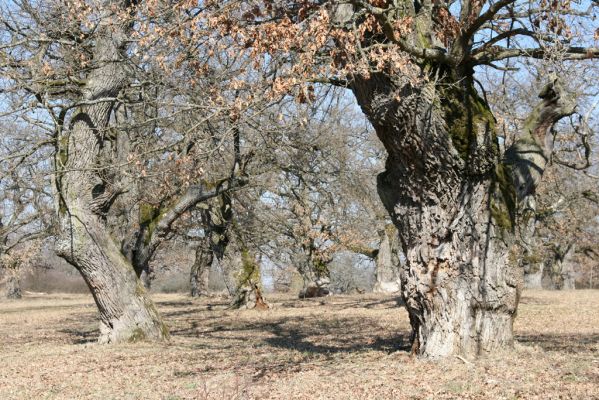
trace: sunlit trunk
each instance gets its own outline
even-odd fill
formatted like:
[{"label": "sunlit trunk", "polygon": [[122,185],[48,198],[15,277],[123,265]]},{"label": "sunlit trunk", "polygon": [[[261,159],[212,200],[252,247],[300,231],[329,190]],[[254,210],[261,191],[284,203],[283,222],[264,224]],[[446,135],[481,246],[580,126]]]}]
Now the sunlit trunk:
[{"label": "sunlit trunk", "polygon": [[495,120],[485,100],[477,94],[470,79],[436,81],[421,71],[421,80],[415,80],[401,75],[393,77],[374,73],[367,77],[356,77],[352,89],[363,111],[371,122],[388,153],[386,170],[378,176],[378,192],[398,231],[401,244],[407,261],[401,270],[402,295],[409,313],[412,330],[412,350],[417,354],[433,357],[455,354],[474,355],[509,346],[513,343],[513,324],[522,285],[522,275],[513,245],[518,211],[518,201],[531,194],[543,171],[547,158],[542,145],[531,136],[538,130],[546,130],[562,115],[554,96],[545,100],[530,121],[530,130],[508,151],[509,165],[504,164],[495,133]]},{"label": "sunlit trunk", "polygon": [[98,166],[101,162],[100,157],[114,103],[108,99],[116,97],[126,84],[127,76],[122,58],[125,52],[128,29],[107,12],[97,28],[92,71],[87,78],[83,100],[89,104],[78,107],[71,119],[68,132],[65,133],[63,145],[57,157],[57,182],[59,197],[60,234],[57,240],[57,253],[78,269],[89,287],[100,312],[100,342],[116,342],[146,340],[160,340],[168,338],[168,331],[152,302],[147,295],[130,262],[124,257],[107,228],[104,216],[121,188],[115,188],[105,181]]}]

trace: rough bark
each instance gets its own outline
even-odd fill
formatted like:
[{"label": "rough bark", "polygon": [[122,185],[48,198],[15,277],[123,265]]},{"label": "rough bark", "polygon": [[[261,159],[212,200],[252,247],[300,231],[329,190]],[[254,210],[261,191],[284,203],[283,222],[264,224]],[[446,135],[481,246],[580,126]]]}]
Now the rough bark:
[{"label": "rough bark", "polygon": [[[333,259],[331,253],[320,251],[313,238],[305,240],[302,244],[302,252],[296,255],[297,259],[294,261],[294,265],[298,266],[298,271],[303,279],[303,287],[299,294],[299,298],[323,297],[329,295],[331,292],[330,286],[331,282],[329,266]],[[303,226],[309,226],[306,221]]]},{"label": "rough bark", "polygon": [[146,289],[150,289],[152,274],[149,264],[149,260],[140,263],[137,254],[139,254],[139,247],[144,245],[144,238],[141,230],[146,227],[141,217],[146,205],[140,201],[140,195],[143,191],[142,183],[136,177],[135,164],[130,162],[129,158],[134,151],[138,139],[147,133],[139,130],[143,128],[132,128],[134,110],[126,110],[126,105],[118,104],[113,112],[116,128],[111,128],[114,139],[106,142],[103,148],[103,157],[119,167],[110,177],[116,186],[127,189],[117,196],[106,215],[106,220],[109,231],[119,245],[121,252],[132,265],[138,277]]},{"label": "rough bark", "polygon": [[260,264],[247,248],[242,241],[240,255],[240,267],[237,273],[237,286],[231,304],[231,308],[238,309],[242,308],[249,309],[268,309],[269,306],[265,300],[260,287],[261,278],[260,269]]},{"label": "rough bark", "polygon": [[[152,302],[147,295],[132,266],[123,255],[106,228],[104,216],[118,192],[101,174],[101,169],[97,168],[114,102],[102,99],[115,98],[126,84],[127,75],[123,64],[128,28],[107,10],[96,32],[97,37],[94,53],[94,68],[89,74],[84,91],[84,99],[88,105],[82,105],[76,109],[65,137],[66,144],[57,155],[60,233],[57,242],[57,253],[78,269],[89,287],[100,312],[100,342],[107,343],[142,340],[162,340],[168,338],[168,331]],[[129,6],[130,2],[108,2],[106,9],[111,5],[123,7]]]},{"label": "rough bark", "polygon": [[265,300],[258,284],[253,281],[249,281],[238,289],[231,304],[231,308],[236,309],[253,309],[264,310],[269,308],[268,304]]},{"label": "rough bark", "polygon": [[[471,356],[512,345],[513,339],[512,327],[522,284],[522,275],[515,258],[513,246],[518,201],[530,194],[545,165],[544,145],[528,138],[534,133],[538,135],[545,132],[564,112],[558,93],[548,91],[532,120],[524,142],[517,141],[515,149],[510,152],[510,168],[503,164],[494,129],[494,118],[487,104],[476,92],[468,74],[459,79],[452,78],[451,72],[413,65],[421,80],[378,73],[355,77],[351,87],[363,111],[373,125],[388,154],[386,170],[378,176],[378,191],[398,230],[401,243],[407,261],[401,270],[402,295],[408,311],[412,328],[412,351],[423,356],[436,357],[458,354]],[[514,170],[512,183],[510,169]]]}]

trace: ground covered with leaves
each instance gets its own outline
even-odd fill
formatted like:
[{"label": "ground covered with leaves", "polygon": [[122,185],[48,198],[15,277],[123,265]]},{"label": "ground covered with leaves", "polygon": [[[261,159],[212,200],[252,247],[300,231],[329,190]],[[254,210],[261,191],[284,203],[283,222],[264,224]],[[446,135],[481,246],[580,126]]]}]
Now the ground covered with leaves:
[{"label": "ground covered with leaves", "polygon": [[397,307],[397,299],[378,295],[336,296],[315,300],[298,300],[287,297],[271,297],[273,308],[266,311],[235,311],[226,309],[226,301],[218,299],[193,300],[183,295],[155,295],[154,299],[171,329],[172,340],[164,344],[139,343],[122,345],[99,345],[94,342],[97,335],[97,312],[90,296],[29,294],[20,301],[0,301],[0,399],[341,399],[599,399],[599,291],[537,292],[524,292],[515,328],[518,342],[514,350],[476,360],[453,358],[440,361],[426,361],[411,357],[408,351],[409,326],[406,310]]}]

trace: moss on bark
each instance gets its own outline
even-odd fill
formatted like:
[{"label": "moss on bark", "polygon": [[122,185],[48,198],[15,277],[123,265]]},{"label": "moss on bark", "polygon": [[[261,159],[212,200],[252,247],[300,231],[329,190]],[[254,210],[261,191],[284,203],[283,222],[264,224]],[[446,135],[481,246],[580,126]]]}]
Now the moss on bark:
[{"label": "moss on bark", "polygon": [[511,178],[505,165],[498,163],[495,169],[491,187],[490,202],[491,215],[497,226],[505,230],[512,232],[514,231],[517,206],[517,195]]},{"label": "moss on bark", "polygon": [[441,85],[437,87],[440,93],[440,105],[448,125],[448,131],[454,147],[457,151],[462,159],[467,162],[473,146],[476,146],[477,135],[482,126],[485,132],[491,132],[494,138],[495,124],[495,118],[488,105],[485,100],[478,95],[473,87],[469,87],[464,89],[455,84],[448,84],[447,86]]}]

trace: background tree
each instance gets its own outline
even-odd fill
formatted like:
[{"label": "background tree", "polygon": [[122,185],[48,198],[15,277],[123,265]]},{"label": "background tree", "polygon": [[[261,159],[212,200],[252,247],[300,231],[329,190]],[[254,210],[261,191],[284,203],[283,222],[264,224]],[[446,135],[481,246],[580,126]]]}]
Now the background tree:
[{"label": "background tree", "polygon": [[[140,4],[125,1],[83,2],[75,1],[62,5],[53,1],[41,4],[18,2],[5,4],[2,16],[2,67],[6,77],[5,96],[12,106],[19,99],[29,106],[11,108],[12,115],[24,123],[35,124],[45,128],[50,139],[42,144],[53,146],[55,151],[55,203],[61,226],[57,242],[57,252],[78,269],[88,284],[100,311],[102,342],[144,339],[164,339],[169,334],[137,278],[144,272],[155,251],[171,234],[175,222],[197,203],[214,197],[239,183],[229,171],[217,171],[205,176],[197,163],[208,158],[199,140],[207,137],[213,141],[205,127],[206,117],[224,112],[222,94],[215,92],[201,104],[184,102],[185,92],[180,85],[174,89],[172,79],[158,79],[161,59],[143,59],[162,47],[148,38]],[[212,113],[205,112],[200,124],[182,126],[191,115],[214,106]],[[184,183],[170,182],[164,178],[174,175]],[[229,129],[219,137],[232,137]],[[131,46],[130,37],[137,37]]]},{"label": "background tree", "polygon": [[[401,270],[402,292],[411,320],[413,352],[428,356],[473,355],[510,345],[521,282],[518,242],[529,237],[533,197],[553,151],[551,142],[560,138],[551,128],[559,120],[574,113],[574,102],[555,78],[539,88],[540,98],[511,140],[499,140],[500,127],[476,78],[489,69],[513,70],[510,59],[546,59],[558,64],[598,57],[596,28],[588,17],[595,9],[568,2],[535,2],[514,0],[445,2],[377,1],[176,2],[170,3],[119,0],[89,1],[73,0],[65,3],[20,1],[3,4],[0,40],[0,67],[5,78],[2,95],[12,118],[45,131],[51,140],[38,143],[55,147],[55,202],[60,221],[58,251],[82,272],[99,306],[103,341],[166,338],[166,330],[139,281],[158,247],[168,241],[197,204],[246,184],[244,156],[249,145],[274,144],[265,148],[278,149],[275,137],[303,150],[272,155],[273,161],[282,160],[271,179],[286,178],[253,198],[254,204],[281,205],[282,220],[301,219],[299,254],[308,260],[306,271],[326,276],[331,254],[343,239],[339,218],[341,205],[330,193],[342,193],[343,182],[335,178],[344,162],[368,161],[322,151],[311,120],[331,118],[327,108],[287,108],[301,122],[300,141],[273,133],[282,127],[263,113],[282,98],[309,105],[327,84],[349,89],[388,153],[385,171],[378,176],[377,190],[396,228],[406,261]],[[262,253],[269,242],[257,236],[250,250]],[[258,213],[251,210],[248,220],[258,220]],[[320,164],[318,158],[342,163]]]},{"label": "background tree", "polygon": [[[484,96],[476,90],[475,72],[481,68],[494,68],[512,58],[542,58],[559,54],[562,60],[582,60],[599,55],[593,44],[595,29],[584,16],[592,12],[568,2],[503,1],[421,2],[378,1],[257,3],[255,7],[240,5],[239,14],[231,13],[232,3],[219,4],[215,8],[223,21],[236,27],[231,30],[242,48],[280,60],[274,91],[293,91],[297,83],[316,80],[349,87],[388,152],[386,171],[378,178],[378,191],[397,228],[407,262],[402,271],[402,293],[411,319],[413,352],[432,357],[454,354],[476,355],[512,344],[512,327],[522,282],[516,260],[515,234],[520,225],[520,206],[530,200],[540,180],[551,152],[545,140],[555,122],[574,112],[574,102],[568,98],[561,85],[553,79],[540,93],[541,100],[526,120],[524,128],[503,156],[498,142],[496,121]],[[304,85],[295,89],[302,95]]]},{"label": "background tree", "polygon": [[[543,181],[536,190],[536,203],[530,221],[535,225],[535,235],[522,241],[525,251],[523,259],[526,287],[552,289],[573,288],[575,278],[581,284],[588,279],[589,264],[594,264],[593,255],[584,250],[594,246],[593,230],[597,213],[594,197],[597,177],[596,134],[597,128],[596,111],[599,101],[596,83],[599,71],[594,63],[566,64],[562,63],[559,56],[543,60],[528,60],[517,64],[514,72],[502,71],[486,71],[482,79],[486,88],[486,95],[493,107],[505,146],[509,146],[520,131],[545,77],[555,73],[559,74],[567,85],[566,90],[577,99],[578,106],[575,114],[562,122],[551,138],[552,155]],[[533,79],[518,79],[525,74]]]},{"label": "background tree", "polygon": [[[55,222],[52,217],[51,196],[48,192],[49,186],[48,166],[47,161],[48,153],[41,150],[38,144],[39,135],[34,134],[26,135],[24,129],[16,124],[7,123],[0,125],[0,269],[6,289],[6,297],[15,299],[21,297],[20,277],[26,267],[35,267],[43,242],[51,237]],[[23,152],[13,152],[16,144],[22,146]]]}]

